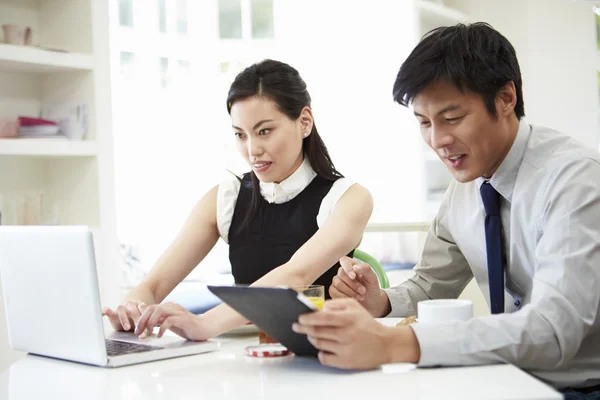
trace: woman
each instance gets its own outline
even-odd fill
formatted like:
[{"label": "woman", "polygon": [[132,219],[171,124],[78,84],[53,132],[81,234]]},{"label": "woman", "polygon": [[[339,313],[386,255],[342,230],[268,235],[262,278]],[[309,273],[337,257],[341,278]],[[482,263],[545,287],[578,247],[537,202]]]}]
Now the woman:
[{"label": "woman", "polygon": [[231,85],[227,102],[238,150],[252,169],[241,178],[233,176],[208,192],[195,207],[179,235],[158,261],[144,281],[126,296],[126,301],[114,311],[105,307],[103,311],[116,330],[132,330],[142,338],[151,332],[151,327],[160,325],[159,337],[168,329],[189,340],[205,340],[246,323],[245,319],[226,305],[220,305],[202,315],[194,315],[176,303],[158,304],[202,261],[220,237],[230,245],[230,259],[235,283],[263,286],[323,284],[328,288],[339,267],[338,259],[351,253],[359,243],[373,207],[371,195],[366,189],[343,177],[335,168],[317,131],[310,106],[311,100],[305,83],[295,69],[281,62],[265,60],[242,71]]}]

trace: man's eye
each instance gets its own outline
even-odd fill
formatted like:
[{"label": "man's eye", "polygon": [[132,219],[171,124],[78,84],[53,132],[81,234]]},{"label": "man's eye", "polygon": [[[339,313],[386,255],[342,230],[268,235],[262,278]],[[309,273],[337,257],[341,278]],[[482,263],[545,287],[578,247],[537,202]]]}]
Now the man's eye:
[{"label": "man's eye", "polygon": [[446,118],[446,121],[451,123],[453,122],[457,122],[461,120],[462,120],[463,117],[461,116],[462,117]]}]

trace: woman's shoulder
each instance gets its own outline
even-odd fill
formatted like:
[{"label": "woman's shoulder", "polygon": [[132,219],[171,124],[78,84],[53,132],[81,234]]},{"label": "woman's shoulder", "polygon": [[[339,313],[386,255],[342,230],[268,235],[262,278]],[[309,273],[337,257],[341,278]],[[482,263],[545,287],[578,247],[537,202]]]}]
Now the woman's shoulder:
[{"label": "woman's shoulder", "polygon": [[240,177],[229,171],[226,171],[220,182],[217,195],[217,224],[220,235],[227,244],[228,242],[228,234],[240,189],[241,189],[244,176]]},{"label": "woman's shoulder", "polygon": [[343,177],[339,179],[333,184],[332,189],[337,195],[338,199],[344,196],[348,196],[357,199],[366,201],[372,198],[370,191],[367,188],[356,181],[350,178]]},{"label": "woman's shoulder", "polygon": [[368,189],[367,189],[354,179],[347,177],[342,176],[335,180],[331,186],[331,192],[337,192],[341,194],[345,193],[352,188],[352,192],[360,194],[369,193]]},{"label": "woman's shoulder", "polygon": [[222,174],[219,185],[219,189],[232,190],[239,191],[240,187],[245,185],[245,183],[250,183],[251,181],[250,173],[245,173],[241,175],[237,175],[229,170],[225,170]]},{"label": "woman's shoulder", "polygon": [[329,191],[323,200],[321,204],[317,218],[318,226],[322,226],[327,218],[343,196],[345,200],[348,199],[359,208],[363,207],[368,208],[372,202],[372,198],[370,193],[366,188],[350,178],[345,177],[341,177],[334,181]]}]

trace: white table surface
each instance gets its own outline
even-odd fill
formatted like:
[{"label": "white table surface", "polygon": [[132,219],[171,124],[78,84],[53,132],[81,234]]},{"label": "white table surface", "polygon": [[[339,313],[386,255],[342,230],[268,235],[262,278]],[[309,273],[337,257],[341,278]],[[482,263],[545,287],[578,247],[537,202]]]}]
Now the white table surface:
[{"label": "white table surface", "polygon": [[543,399],[548,400],[563,399],[559,393],[526,373],[511,365],[498,365],[478,367],[415,369],[405,373],[389,372],[387,368],[370,371],[345,371],[322,366],[314,359],[290,356],[278,358],[262,359],[247,357],[244,352],[245,346],[257,344],[257,336],[221,337],[222,348],[215,352],[112,369],[90,366],[42,357],[28,355],[15,363],[0,376],[0,399],[16,400],[59,399],[175,399],[274,399],[281,400],[394,398],[401,399]]}]

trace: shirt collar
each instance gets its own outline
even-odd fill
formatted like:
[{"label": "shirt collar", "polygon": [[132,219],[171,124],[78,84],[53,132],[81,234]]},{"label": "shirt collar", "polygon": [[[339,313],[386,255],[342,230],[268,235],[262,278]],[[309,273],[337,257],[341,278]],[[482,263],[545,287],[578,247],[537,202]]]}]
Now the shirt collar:
[{"label": "shirt collar", "polygon": [[278,204],[284,203],[294,198],[306,188],[312,181],[316,175],[307,158],[305,157],[299,168],[290,176],[279,184],[271,182],[268,183],[260,182],[260,186],[261,194],[267,202]]},{"label": "shirt collar", "polygon": [[[489,180],[490,184],[498,191],[503,198],[511,202],[514,186],[526,148],[530,134],[531,128],[523,118],[519,122],[519,126],[517,134],[509,152],[493,175]],[[487,180],[481,177],[477,179],[478,188]]]}]

